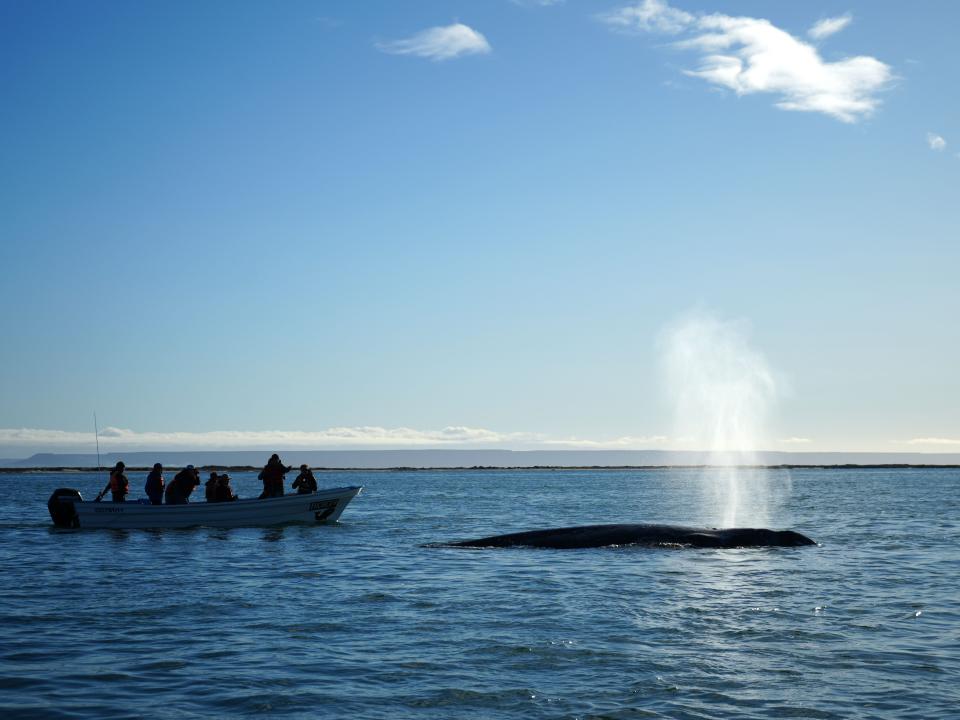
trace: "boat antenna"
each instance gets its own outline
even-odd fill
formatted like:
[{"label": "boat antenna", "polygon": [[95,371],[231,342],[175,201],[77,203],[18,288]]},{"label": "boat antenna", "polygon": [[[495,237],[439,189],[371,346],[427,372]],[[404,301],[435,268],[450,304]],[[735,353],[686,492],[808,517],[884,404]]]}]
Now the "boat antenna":
[{"label": "boat antenna", "polygon": [[97,467],[98,473],[102,471],[99,448],[99,438],[98,427],[96,413],[94,410],[95,438],[96,443],[97,463]]},{"label": "boat antenna", "polygon": [[[102,471],[99,448],[99,435],[95,410],[94,413],[95,436],[97,456],[97,473],[98,477]],[[107,488],[105,487],[97,496],[95,501],[99,502],[102,498]]]}]

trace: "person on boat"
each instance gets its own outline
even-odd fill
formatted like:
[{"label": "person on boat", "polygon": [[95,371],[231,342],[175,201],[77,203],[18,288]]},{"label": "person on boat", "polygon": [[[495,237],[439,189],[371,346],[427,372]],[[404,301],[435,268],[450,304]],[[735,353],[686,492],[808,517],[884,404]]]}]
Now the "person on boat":
[{"label": "person on boat", "polygon": [[237,500],[237,496],[233,492],[233,490],[230,484],[230,478],[228,474],[221,474],[218,478],[218,483],[215,492],[215,502],[225,502]]},{"label": "person on boat", "polygon": [[216,491],[219,480],[218,474],[215,471],[210,473],[209,479],[205,484],[205,498],[207,502],[216,502]]},{"label": "person on boat", "polygon": [[98,502],[105,494],[109,490],[111,493],[113,502],[125,502],[125,498],[129,490],[129,481],[124,473],[125,465],[122,461],[118,461],[115,466],[110,472],[108,483],[97,497]]},{"label": "person on boat", "polygon": [[185,504],[189,502],[189,498],[194,488],[200,485],[199,472],[193,465],[188,465],[177,473],[171,482],[167,485],[165,497],[166,504]]},{"label": "person on boat", "polygon": [[292,485],[293,489],[297,490],[298,494],[307,494],[316,492],[318,488],[316,480],[310,468],[305,464],[300,465],[300,473],[294,481]]},{"label": "person on boat", "polygon": [[163,475],[163,468],[161,463],[155,463],[146,480],[144,490],[153,505],[162,505],[165,485]]},{"label": "person on boat", "polygon": [[286,473],[292,470],[292,466],[284,466],[277,454],[273,454],[263,469],[257,477],[263,482],[263,491],[259,499],[284,496],[284,477]]}]

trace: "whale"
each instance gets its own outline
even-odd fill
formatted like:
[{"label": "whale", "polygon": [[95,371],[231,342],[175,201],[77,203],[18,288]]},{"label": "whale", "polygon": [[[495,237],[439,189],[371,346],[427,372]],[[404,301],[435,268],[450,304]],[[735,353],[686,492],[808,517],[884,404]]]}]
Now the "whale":
[{"label": "whale", "polygon": [[616,546],[673,546],[705,548],[795,547],[817,545],[815,541],[800,533],[790,530],[775,530],[760,528],[709,529],[659,524],[602,524],[537,530],[498,535],[475,539],[432,544],[433,547],[492,548],[525,547],[559,549],[597,548]]}]

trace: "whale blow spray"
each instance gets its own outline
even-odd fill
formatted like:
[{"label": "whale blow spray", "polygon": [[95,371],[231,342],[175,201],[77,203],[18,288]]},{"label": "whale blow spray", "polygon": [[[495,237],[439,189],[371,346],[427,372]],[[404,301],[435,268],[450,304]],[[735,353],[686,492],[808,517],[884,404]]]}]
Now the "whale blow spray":
[{"label": "whale blow spray", "polygon": [[741,523],[764,525],[769,519],[769,479],[765,470],[744,468],[758,463],[757,452],[767,441],[765,431],[769,414],[777,394],[774,377],[764,356],[750,345],[746,322],[728,321],[706,312],[694,312],[684,316],[663,334],[662,355],[667,390],[674,414],[675,438],[686,447],[706,451],[705,464],[712,466],[704,471],[701,481],[705,518],[724,527],[736,527]]}]

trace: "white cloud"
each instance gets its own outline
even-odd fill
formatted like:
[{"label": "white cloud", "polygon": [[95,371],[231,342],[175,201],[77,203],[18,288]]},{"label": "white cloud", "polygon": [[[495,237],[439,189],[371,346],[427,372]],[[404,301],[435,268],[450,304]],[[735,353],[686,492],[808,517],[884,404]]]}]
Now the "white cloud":
[{"label": "white cloud", "polygon": [[[357,426],[353,427],[334,427],[317,431],[282,431],[278,430],[248,431],[172,432],[138,431],[113,427],[102,428],[99,433],[101,452],[145,450],[323,449],[483,447],[488,448],[539,449],[641,449],[662,445],[669,440],[664,436],[628,436],[604,440],[570,438],[553,439],[542,433],[524,432],[504,432],[464,426],[450,426],[437,430],[419,430],[402,427]],[[94,445],[93,433],[24,428],[20,429],[0,429],[0,451],[9,456],[39,452],[92,452]]]},{"label": "white cloud", "polygon": [[436,61],[441,61],[472,54],[483,54],[491,52],[491,46],[482,34],[462,23],[456,23],[451,25],[429,28],[405,39],[376,44],[377,49],[389,54],[410,55],[427,58]]},{"label": "white cloud", "polygon": [[920,438],[914,438],[907,441],[907,444],[914,445],[927,445],[950,446],[960,446],[960,438],[925,437]]},{"label": "white cloud", "polygon": [[328,16],[318,16],[314,18],[314,22],[325,29],[330,30],[338,28],[344,25],[344,22],[340,19]]},{"label": "white cloud", "polygon": [[668,437],[660,435],[654,436],[627,436],[606,440],[591,440],[574,438],[551,440],[542,440],[541,445],[555,447],[561,446],[566,448],[589,449],[645,449],[653,445],[659,446],[668,442]]},{"label": "white cloud", "polygon": [[872,57],[859,55],[832,62],[825,61],[814,46],[777,27],[765,19],[718,14],[694,15],[667,5],[663,0],[644,0],[604,15],[601,19],[614,28],[626,28],[664,34],[688,33],[690,37],[675,43],[674,48],[697,51],[701,55],[699,66],[685,73],[733,91],[738,95],[769,93],[780,97],[774,105],[785,110],[822,113],[850,124],[870,115],[879,105],[878,93],[887,87],[894,78],[890,66]]},{"label": "white cloud", "polygon": [[[101,429],[99,433],[101,448],[116,449],[148,448],[155,449],[204,449],[277,447],[292,448],[320,448],[336,446],[416,446],[473,445],[487,443],[511,443],[535,441],[540,437],[530,433],[505,433],[461,426],[452,426],[437,430],[416,430],[408,428],[384,428],[376,426],[334,427],[319,431],[232,431],[188,432],[142,432],[112,427]],[[37,429],[0,429],[0,448],[13,446],[89,448],[93,443],[92,433]]]},{"label": "white cloud", "polygon": [[693,15],[684,11],[671,7],[663,0],[643,0],[634,4],[624,6],[620,8],[600,15],[600,19],[614,28],[625,30],[676,34],[686,29],[695,19]]},{"label": "white cloud", "polygon": [[945,139],[941,136],[931,132],[927,132],[927,141],[931,150],[936,151],[943,151],[946,147],[947,144]]},{"label": "white cloud", "polygon": [[[701,450],[703,444],[692,436],[668,435],[625,436],[606,438],[554,437],[538,432],[506,432],[466,426],[450,426],[434,430],[420,430],[406,427],[352,426],[310,431],[289,431],[285,430],[182,432],[138,431],[114,427],[100,428],[100,453],[144,451],[287,450],[362,449],[415,449],[468,448],[534,450],[639,450],[659,448],[665,450]],[[68,452],[92,454],[95,446],[92,431],[76,432],[36,428],[0,429],[0,456],[7,458],[25,457],[36,452]],[[938,437],[918,437],[902,442],[922,450],[948,450],[960,448],[960,438]],[[788,437],[777,439],[777,445],[802,446],[805,452],[815,441],[804,437]]]},{"label": "white cloud", "polygon": [[816,23],[809,29],[807,34],[815,40],[820,40],[837,33],[846,28],[852,21],[852,15],[848,13],[844,15],[830,18],[822,19]]}]

